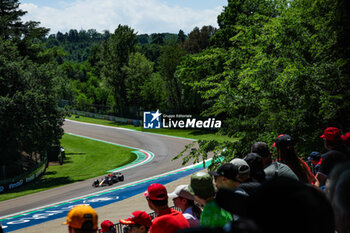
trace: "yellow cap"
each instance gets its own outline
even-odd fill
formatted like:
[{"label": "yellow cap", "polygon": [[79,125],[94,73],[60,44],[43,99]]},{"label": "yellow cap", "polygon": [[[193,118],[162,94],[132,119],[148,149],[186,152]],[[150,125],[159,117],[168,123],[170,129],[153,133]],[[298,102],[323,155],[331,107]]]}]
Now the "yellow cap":
[{"label": "yellow cap", "polygon": [[[88,229],[92,230],[96,230],[98,227],[98,218],[97,213],[91,206],[87,205],[77,205],[70,210],[67,215],[67,221],[63,223],[68,225],[76,229],[82,229],[85,222],[86,222],[84,229],[88,230]],[[89,225],[88,221],[89,222],[91,223]]]}]

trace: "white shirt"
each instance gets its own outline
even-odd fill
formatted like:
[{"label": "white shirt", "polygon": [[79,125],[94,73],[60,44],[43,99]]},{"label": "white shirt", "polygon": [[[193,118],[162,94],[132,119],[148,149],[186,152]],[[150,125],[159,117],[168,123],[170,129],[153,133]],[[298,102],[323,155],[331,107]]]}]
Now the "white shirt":
[{"label": "white shirt", "polygon": [[200,221],[197,217],[193,215],[192,208],[192,206],[188,208],[183,212],[183,215],[187,220],[191,228],[192,227],[196,227],[200,226]]}]

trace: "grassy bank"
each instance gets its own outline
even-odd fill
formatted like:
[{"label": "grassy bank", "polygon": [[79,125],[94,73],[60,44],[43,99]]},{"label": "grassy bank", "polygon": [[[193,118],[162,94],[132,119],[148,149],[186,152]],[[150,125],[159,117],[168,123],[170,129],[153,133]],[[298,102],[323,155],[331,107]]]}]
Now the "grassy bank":
[{"label": "grassy bank", "polygon": [[24,186],[0,195],[0,201],[1,201],[25,195],[42,191],[56,187],[106,174],[106,171],[119,167],[131,162],[136,159],[136,154],[131,153],[132,149],[117,146],[79,137],[65,134],[61,140],[61,144],[65,148],[66,156],[64,165],[50,165],[43,176],[36,180]]},{"label": "grassy bank", "polygon": [[146,132],[166,135],[186,138],[200,140],[207,140],[214,139],[220,141],[220,142],[234,140],[226,135],[221,135],[213,131],[206,130],[186,129],[163,129],[165,128],[157,129],[144,129],[142,126],[136,127],[132,125],[126,124],[117,123],[117,122],[100,119],[91,118],[83,116],[76,117],[76,115],[71,115],[70,117],[66,117],[66,119],[89,123],[99,124],[103,125],[116,127],[127,128],[133,130],[141,131]]}]

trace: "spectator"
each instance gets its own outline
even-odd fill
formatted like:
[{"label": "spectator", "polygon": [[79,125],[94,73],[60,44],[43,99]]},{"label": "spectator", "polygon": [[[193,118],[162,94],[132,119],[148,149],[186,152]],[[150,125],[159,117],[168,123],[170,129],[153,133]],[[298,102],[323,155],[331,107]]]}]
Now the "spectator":
[{"label": "spectator", "polygon": [[308,158],[308,161],[311,163],[312,167],[312,171],[315,176],[318,171],[320,166],[320,165],[322,161],[322,160],[321,156],[319,152],[313,151],[315,152],[311,152]]},{"label": "spectator", "polygon": [[238,168],[238,174],[237,179],[242,183],[248,181],[250,177],[250,168],[247,162],[244,160],[240,158],[235,158],[229,162],[233,164]]},{"label": "spectator", "polygon": [[341,135],[341,137],[345,146],[350,147],[350,132],[348,132],[344,135]]},{"label": "spectator", "polygon": [[200,219],[201,226],[206,227],[222,227],[233,220],[232,215],[228,212],[218,206],[214,198],[215,196],[215,187],[213,183],[212,177],[208,173],[202,172],[197,172],[192,174],[190,183],[188,187],[189,192],[194,196],[196,201],[200,204],[204,206]]},{"label": "spectator", "polygon": [[215,180],[215,184],[218,189],[223,188],[234,190],[235,190],[236,193],[239,193],[243,195],[248,195],[243,189],[239,188],[241,181],[238,179],[239,175],[238,167],[235,165],[231,163],[227,163],[222,165],[215,171],[209,172],[209,174],[214,176]]},{"label": "spectator", "polygon": [[[251,170],[249,165],[245,160],[238,158],[234,158],[230,163],[234,164],[238,169],[238,174],[237,179],[242,183],[237,187],[245,191],[244,195],[248,194],[249,195],[254,192],[254,191],[260,184],[252,179],[250,174],[251,172]],[[262,172],[264,173],[263,169]]]},{"label": "spectator", "polygon": [[68,224],[68,232],[71,233],[96,233],[98,229],[98,216],[96,212],[91,206],[87,205],[77,205],[70,210],[67,215],[67,219],[65,223],[62,224]]},{"label": "spectator", "polygon": [[248,218],[254,221],[259,229],[264,233],[297,233],[334,233],[335,229],[333,211],[331,206],[325,195],[317,189],[312,186],[293,180],[285,178],[277,177],[264,182],[254,195],[250,196],[250,201],[248,207]]},{"label": "spectator", "polygon": [[[217,171],[209,172],[209,174],[213,175],[215,179],[215,185],[219,190],[217,195],[216,202],[220,207],[228,211],[233,214],[234,219],[237,220],[239,216],[244,215],[245,211],[244,200],[248,199],[248,194],[241,186],[241,181],[238,179],[239,175],[239,168],[235,165],[231,163],[227,163],[220,166]],[[249,177],[246,173],[247,168],[245,168],[243,172],[245,177]],[[247,164],[244,160],[244,166],[247,167]],[[237,159],[234,161],[237,163]],[[243,164],[241,161],[239,163]]]},{"label": "spectator", "polygon": [[350,198],[349,200],[350,193],[350,162],[347,163],[336,166],[332,171],[330,175],[329,179],[327,179],[327,183],[326,187],[330,186],[329,187],[329,197],[333,207],[335,215],[335,219],[336,229],[338,233],[350,233]]},{"label": "spectator", "polygon": [[172,209],[168,207],[168,197],[166,188],[163,185],[156,183],[150,185],[145,193],[146,198],[148,202],[150,208],[155,211],[156,216],[153,222],[149,232],[152,233],[164,233],[162,232],[172,233],[184,228],[188,228],[189,224],[181,212]]},{"label": "spectator", "polygon": [[330,173],[335,166],[336,165],[350,160],[350,154],[349,149],[344,144],[341,138],[341,134],[339,129],[334,127],[329,127],[325,129],[323,136],[320,137],[324,139],[324,147],[329,151],[322,155],[322,161],[320,165],[319,171],[315,174],[318,181],[315,185],[320,187],[324,186],[327,178]]},{"label": "spectator", "polygon": [[194,197],[188,190],[188,185],[179,185],[174,191],[174,192],[167,195],[172,199],[174,203],[174,206],[180,208],[182,211],[183,216],[186,218],[189,223],[190,227],[195,227],[200,226],[200,216],[202,212],[201,208],[197,205],[194,202]]},{"label": "spectator", "polygon": [[301,182],[313,184],[315,182],[315,178],[311,171],[311,170],[304,160],[302,159],[296,154],[292,137],[286,134],[284,134],[277,137],[273,146],[277,148],[277,161],[278,161],[285,164],[289,166],[296,175]]},{"label": "spectator", "polygon": [[264,163],[263,162],[262,157],[256,153],[250,153],[244,157],[245,162],[246,161],[250,168],[250,180],[252,181],[261,183],[261,182],[265,181]]},{"label": "spectator", "polygon": [[282,163],[275,161],[274,162],[272,158],[272,154],[270,151],[266,143],[264,142],[257,142],[252,145],[251,150],[252,153],[256,153],[261,156],[263,161],[264,167],[264,171],[266,175],[266,179],[269,179],[273,177],[283,177],[292,179],[296,180],[300,180],[298,178],[292,170],[286,165]]},{"label": "spectator", "polygon": [[119,220],[120,223],[127,226],[123,228],[124,233],[147,233],[149,230],[152,224],[152,220],[151,218],[146,212],[142,211],[134,211],[128,218],[123,220]]},{"label": "spectator", "polygon": [[113,222],[110,221],[110,220],[106,220],[102,222],[101,225],[101,231],[99,232],[108,233],[116,233],[116,230],[114,225]]},{"label": "spectator", "polygon": [[0,224],[0,233],[3,233],[3,229],[1,223]]}]

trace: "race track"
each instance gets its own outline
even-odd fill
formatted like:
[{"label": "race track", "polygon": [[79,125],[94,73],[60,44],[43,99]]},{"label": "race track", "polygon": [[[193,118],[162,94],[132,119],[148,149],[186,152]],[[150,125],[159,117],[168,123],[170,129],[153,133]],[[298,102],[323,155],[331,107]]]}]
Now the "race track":
[{"label": "race track", "polygon": [[[172,158],[184,149],[185,145],[191,142],[192,140],[148,133],[123,129],[119,128],[102,126],[72,121],[65,121],[64,126],[65,133],[69,133],[86,137],[89,137],[113,143],[141,149],[148,151],[153,152],[154,158],[149,162],[140,166],[128,169],[122,172],[125,177],[125,181],[116,184],[113,186],[123,185],[135,181],[174,170],[181,167],[181,160],[171,161]],[[92,182],[95,178],[67,185],[57,188],[6,201],[0,202],[0,216],[4,216],[62,201],[96,192],[95,188],[91,187]],[[99,190],[110,188],[108,186],[104,188],[99,188]]]}]

